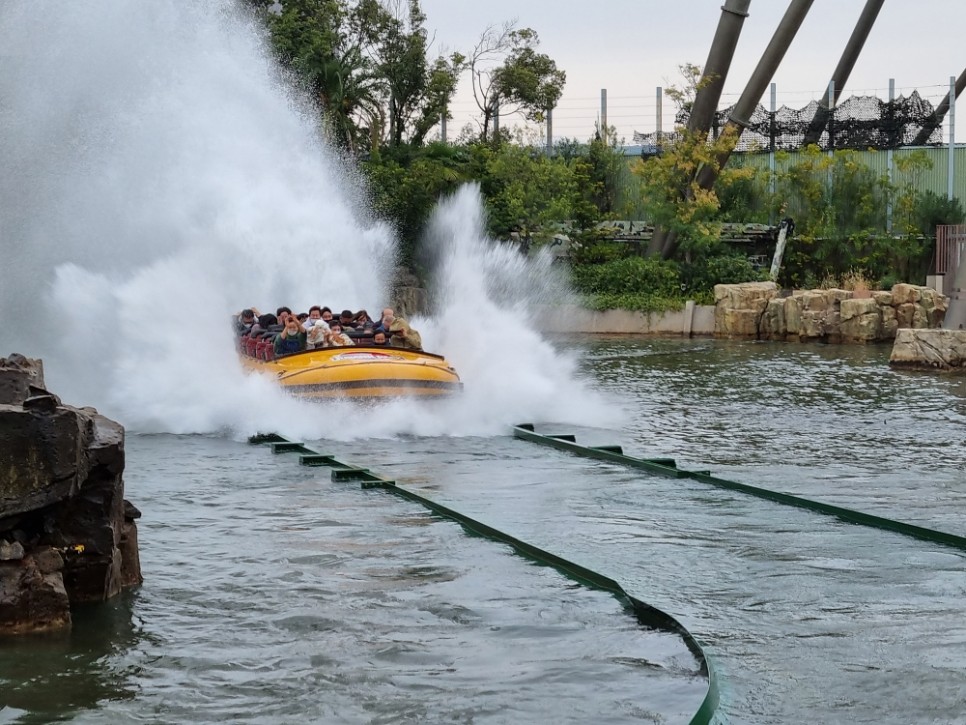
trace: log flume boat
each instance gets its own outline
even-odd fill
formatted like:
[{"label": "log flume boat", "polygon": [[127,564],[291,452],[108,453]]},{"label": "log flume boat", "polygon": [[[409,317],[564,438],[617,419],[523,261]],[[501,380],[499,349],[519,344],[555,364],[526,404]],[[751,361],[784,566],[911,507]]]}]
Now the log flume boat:
[{"label": "log flume boat", "polygon": [[315,399],[338,399],[438,398],[458,393],[463,389],[458,374],[441,355],[398,347],[358,344],[354,346],[313,349],[276,357],[270,354],[259,356],[240,350],[242,363],[246,370],[272,376],[284,390],[300,398]]}]

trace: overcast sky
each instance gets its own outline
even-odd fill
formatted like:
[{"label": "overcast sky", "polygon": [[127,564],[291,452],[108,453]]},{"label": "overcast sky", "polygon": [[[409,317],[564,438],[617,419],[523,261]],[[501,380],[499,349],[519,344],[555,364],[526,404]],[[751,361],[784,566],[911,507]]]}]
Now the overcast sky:
[{"label": "overcast sky", "polygon": [[[435,32],[435,50],[468,52],[488,25],[516,19],[518,27],[531,27],[540,34],[541,48],[568,74],[564,94],[554,114],[554,136],[590,137],[599,114],[601,88],[608,89],[608,120],[630,144],[633,131],[653,131],[656,124],[656,86],[680,85],[679,65],[688,62],[704,65],[724,0],[600,0],[596,2],[561,0],[488,0],[472,4],[463,0],[421,0],[430,32]],[[948,89],[950,76],[958,76],[966,66],[966,45],[960,38],[966,26],[966,0],[886,0],[843,95],[864,94],[887,98],[889,78],[895,78],[897,95],[906,95],[915,89],[935,104]],[[822,95],[866,0],[816,0],[774,78],[778,91],[778,104],[797,108]],[[723,107],[736,101],[789,4],[787,0],[752,0],[725,88]],[[456,118],[449,128],[450,137],[477,112],[465,78],[452,111]],[[674,104],[664,98],[665,131],[673,124]]]}]

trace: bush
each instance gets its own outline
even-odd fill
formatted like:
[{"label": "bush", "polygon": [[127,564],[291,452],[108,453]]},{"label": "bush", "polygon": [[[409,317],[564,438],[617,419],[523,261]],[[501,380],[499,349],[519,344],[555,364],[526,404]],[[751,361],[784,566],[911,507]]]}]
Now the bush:
[{"label": "bush", "polygon": [[586,294],[605,295],[643,295],[672,298],[681,296],[681,281],[677,266],[674,262],[650,258],[631,257],[594,265],[574,265],[573,270],[573,280],[577,290]]},{"label": "bush", "polygon": [[927,190],[920,195],[914,212],[916,225],[921,233],[934,236],[936,232],[936,226],[949,224],[953,225],[962,223],[966,214],[960,201],[955,198],[951,200]]},{"label": "bush", "polygon": [[713,287],[717,284],[735,284],[744,282],[763,281],[768,279],[768,271],[757,269],[745,256],[731,255],[724,255],[705,258],[682,266],[681,273],[682,291],[689,294],[698,301],[713,299]]}]

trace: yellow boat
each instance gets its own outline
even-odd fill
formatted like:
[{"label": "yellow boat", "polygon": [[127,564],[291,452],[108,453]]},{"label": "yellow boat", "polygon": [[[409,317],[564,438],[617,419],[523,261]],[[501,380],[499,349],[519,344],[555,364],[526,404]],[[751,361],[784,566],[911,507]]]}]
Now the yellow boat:
[{"label": "yellow boat", "polygon": [[248,370],[273,376],[284,389],[299,397],[312,399],[355,398],[373,399],[403,397],[434,398],[453,394],[462,391],[462,384],[458,375],[442,356],[421,351],[388,346],[355,345],[356,346],[313,349],[265,360],[242,354],[242,365]]}]

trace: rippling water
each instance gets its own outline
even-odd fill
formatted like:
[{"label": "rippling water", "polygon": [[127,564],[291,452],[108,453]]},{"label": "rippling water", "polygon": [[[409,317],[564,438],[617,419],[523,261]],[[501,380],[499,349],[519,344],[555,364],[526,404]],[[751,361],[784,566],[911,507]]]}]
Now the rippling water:
[{"label": "rippling water", "polygon": [[[108,606],[81,611],[71,637],[34,639],[0,645],[0,722],[588,722],[688,722],[707,686],[679,638],[641,629],[613,597],[581,587],[386,492],[330,482],[324,469],[300,469],[295,458],[218,436],[132,436],[128,438],[127,496],[145,512],[140,527],[144,587]],[[966,560],[961,552],[676,479],[664,479],[506,437],[388,438],[311,445],[391,478],[497,528],[618,580],[628,592],[678,617],[707,647],[723,685],[722,720],[745,723],[961,723],[966,713]],[[669,340],[579,338],[558,343],[580,354],[584,376],[627,410],[623,429],[582,429],[534,420],[544,432],[576,432],[583,444],[621,443],[631,455],[670,455],[687,467],[965,535],[966,504],[964,379],[891,372],[885,349]]]}]

